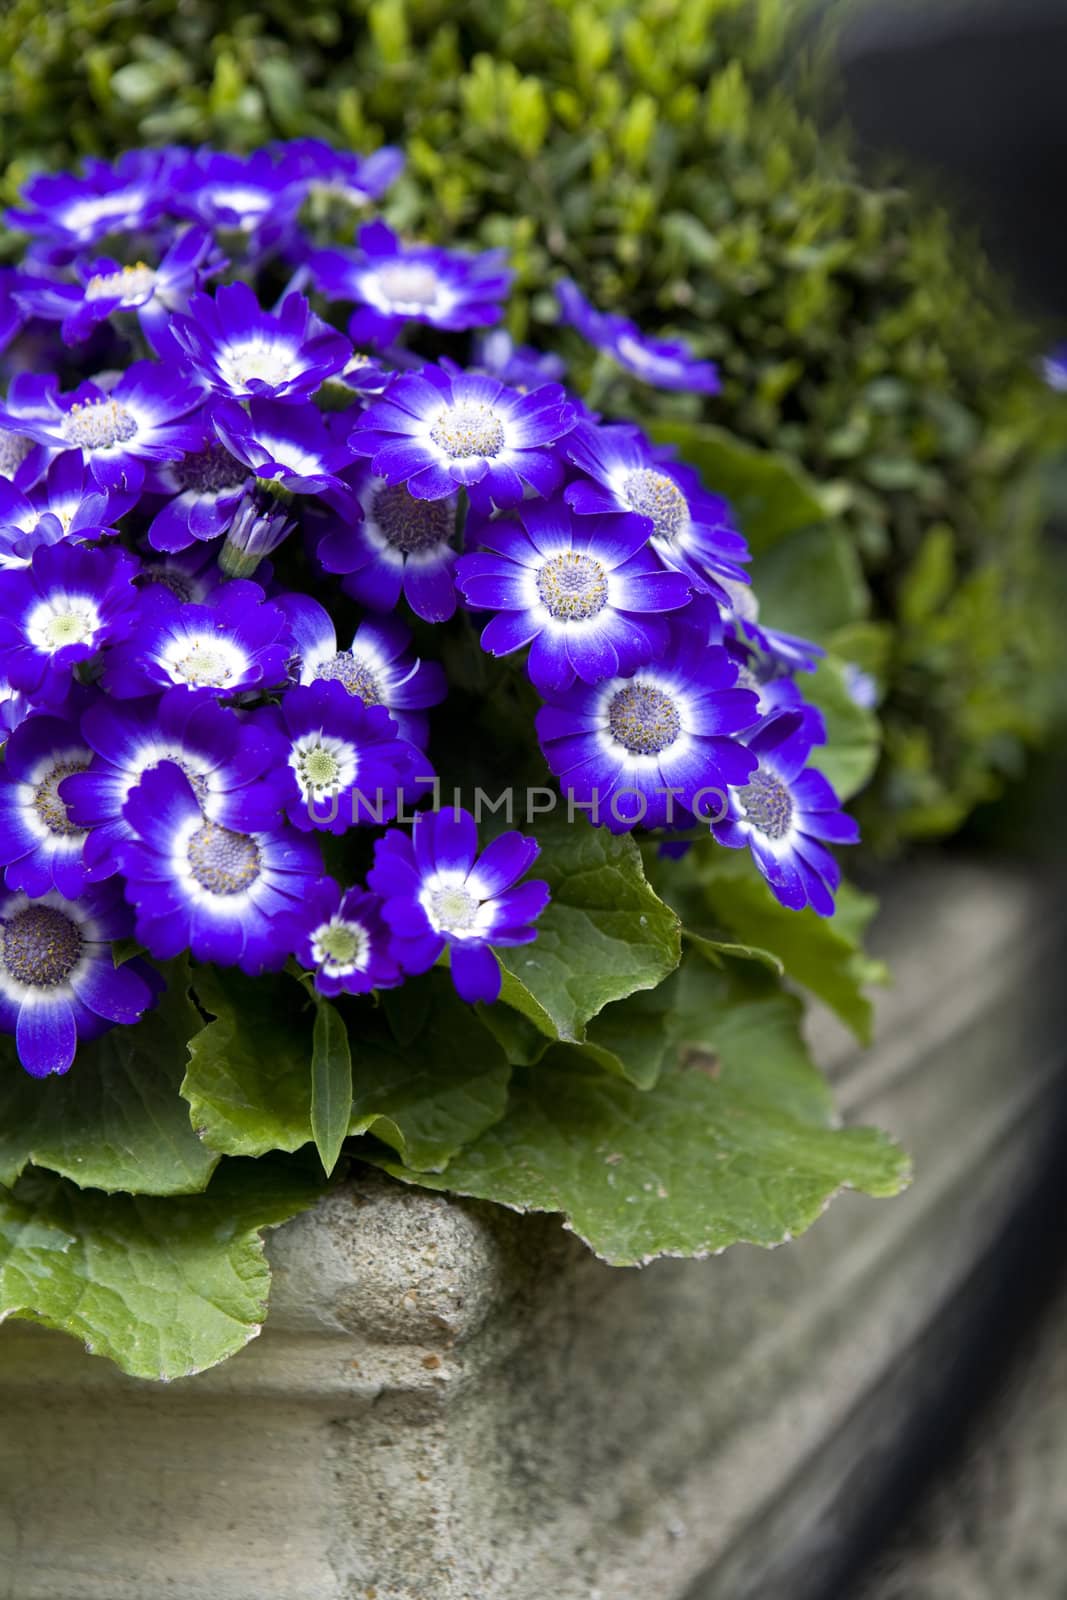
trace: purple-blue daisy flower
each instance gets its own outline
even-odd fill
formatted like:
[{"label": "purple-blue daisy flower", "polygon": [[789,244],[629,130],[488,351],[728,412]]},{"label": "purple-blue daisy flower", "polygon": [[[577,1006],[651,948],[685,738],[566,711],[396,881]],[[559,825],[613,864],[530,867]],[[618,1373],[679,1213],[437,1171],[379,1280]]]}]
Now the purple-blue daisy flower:
[{"label": "purple-blue daisy flower", "polygon": [[172,313],[185,308],[191,294],[210,274],[218,272],[225,263],[206,229],[186,228],[169,246],[154,267],[143,261],[125,265],[109,256],[73,264],[77,282],[71,283],[55,277],[23,276],[17,287],[17,298],[27,314],[60,323],[63,341],[69,345],[86,340],[98,325],[117,313],[135,313],[148,340],[159,354],[170,353],[168,322]]},{"label": "purple-blue daisy flower", "polygon": [[190,378],[159,362],[140,361],[126,369],[110,391],[88,381],[69,393],[53,397],[50,415],[35,421],[14,417],[8,408],[0,410],[0,427],[24,432],[55,451],[79,450],[92,475],[103,488],[138,490],[143,482],[146,462],[176,460],[188,449],[195,449],[198,429],[184,419],[202,403],[202,392]]},{"label": "purple-blue daisy flower", "polygon": [[425,245],[406,245],[379,219],[359,229],[359,250],[326,249],[312,253],[309,263],[316,286],[329,300],[355,302],[359,308],[350,320],[349,333],[357,343],[389,344],[409,321],[424,323],[440,329],[463,330],[497,323],[512,279],[503,249],[473,255]]},{"label": "purple-blue daisy flower", "polygon": [[116,967],[112,941],[131,936],[134,921],[116,882],[88,886],[75,901],[53,892],[32,900],[19,891],[0,895],[0,1031],[14,1035],[21,1065],[36,1078],[69,1070],[80,1039],[94,1039],[116,1023],[133,1024],[153,1004],[163,985],[151,968],[137,957]]},{"label": "purple-blue daisy flower", "polygon": [[536,840],[513,831],[498,835],[479,857],[477,830],[472,814],[461,809],[419,813],[411,836],[392,828],[376,843],[374,866],[368,874],[368,886],[382,897],[382,916],[393,932],[393,951],[405,972],[418,973],[428,970],[448,947],[453,983],[460,997],[469,1003],[496,1001],[501,987],[501,971],[492,949],[530,943],[537,937],[534,923],[550,900],[548,884],[537,880],[519,883],[540,852]]},{"label": "purple-blue daisy flower", "polygon": [[211,541],[226,531],[252,480],[252,474],[246,463],[236,459],[204,423],[194,448],[178,459],[155,467],[147,476],[144,487],[147,494],[169,497],[153,517],[148,532],[148,541],[155,550],[178,553],[198,541]]},{"label": "purple-blue daisy flower", "polygon": [[90,758],[84,769],[60,778],[60,792],[71,824],[88,831],[84,852],[87,865],[118,871],[116,846],[134,836],[122,812],[128,797],[146,772],[165,760],[176,763],[191,781],[205,815],[214,818],[232,794],[242,792],[245,822],[265,825],[280,814],[281,782],[260,782],[275,769],[278,753],[275,742],[250,721],[242,721],[234,711],[186,687],[173,687],[160,696],[117,702],[101,696],[82,714],[79,734]]},{"label": "purple-blue daisy flower", "polygon": [[517,345],[505,328],[495,328],[476,337],[474,344],[474,364],[505,384],[518,390],[527,391],[551,383],[561,382],[566,372],[566,363],[557,353],[540,351],[530,346]]},{"label": "purple-blue daisy flower", "polygon": [[621,316],[598,312],[569,279],[556,286],[563,321],[576,328],[588,342],[607,353],[620,365],[644,383],[663,389],[712,394],[720,393],[721,383],[716,364],[696,358],[684,341],[667,341],[644,334],[633,322]]},{"label": "purple-blue daisy flower", "polygon": [[187,314],[175,316],[169,326],[192,368],[215,393],[237,400],[261,399],[302,400],[315,392],[327,378],[343,369],[352,351],[348,340],[312,313],[308,301],[298,293],[287,294],[275,313],[264,309],[248,285],[240,281],[218,287],[213,298],[200,292],[191,297]]},{"label": "purple-blue daisy flower", "polygon": [[375,611],[387,612],[396,609],[402,594],[417,616],[428,622],[444,622],[454,614],[457,602],[454,581],[457,496],[431,500],[415,499],[404,484],[391,485],[364,467],[349,476],[362,515],[354,518],[348,510],[329,520],[316,546],[316,557],[325,572],[344,574],[343,591]]},{"label": "purple-blue daisy flower", "polygon": [[545,756],[571,806],[587,809],[593,822],[620,833],[636,826],[656,827],[675,823],[684,810],[709,815],[724,807],[727,786],[744,783],[758,761],[736,737],[755,720],[756,695],[736,687],[737,667],[722,646],[694,652],[690,630],[677,629],[669,651],[632,675],[622,675],[555,694],[537,714],[536,727]]},{"label": "purple-blue daisy flower", "polygon": [[352,452],[337,441],[328,424],[313,404],[257,399],[243,407],[233,400],[220,401],[212,410],[212,421],[227,449],[259,477],[272,479],[294,493],[318,494],[329,488],[343,492],[345,487],[341,474],[352,461]]},{"label": "purple-blue daisy flower", "polygon": [[396,721],[402,737],[424,750],[429,729],[424,710],[445,700],[448,685],[440,663],[421,660],[410,654],[411,633],[399,619],[378,617],[361,621],[348,648],[340,650],[334,623],[323,607],[306,595],[284,595],[276,601],[291,626],[299,662],[299,682],[306,685],[321,680],[336,680],[368,706],[384,706]]},{"label": "purple-blue daisy flower", "polygon": [[252,580],[233,580],[221,585],[208,605],[164,603],[144,612],[138,633],[113,647],[108,653],[102,681],[106,690],[117,698],[134,698],[156,690],[180,684],[220,697],[277,687],[285,682],[293,644],[286,618],[277,605],[265,603],[264,590]]},{"label": "purple-blue daisy flower", "polygon": [[342,994],[364,994],[376,989],[396,987],[402,980],[401,968],[392,953],[392,934],[382,918],[380,897],[356,887],[343,892],[335,881],[325,877],[311,889],[295,918],[291,935],[296,959],[305,970],[311,972],[316,990],[330,999]]},{"label": "purple-blue daisy flower", "polygon": [[277,160],[269,151],[259,150],[246,157],[204,149],[189,156],[174,173],[168,196],[168,207],[177,214],[201,221],[217,233],[239,235],[245,250],[253,259],[279,247],[292,235],[308,187],[291,162]]},{"label": "purple-blue daisy flower", "polygon": [[705,491],[695,470],[655,453],[639,429],[626,425],[603,426],[582,420],[568,436],[562,449],[584,476],[568,485],[565,494],[566,501],[578,515],[620,514],[637,521],[664,564],[688,574],[698,586],[709,589],[726,601],[725,579],[742,585],[748,580],[740,563],[749,560],[748,544],[732,524],[726,501]]},{"label": "purple-blue daisy flower", "polygon": [[719,586],[726,603],[723,609],[724,618],[741,640],[752,645],[789,671],[812,671],[826,653],[824,648],[809,640],[771,628],[761,622],[758,598],[747,582],[739,582],[724,576]]},{"label": "purple-blue daisy flower", "polygon": [[523,395],[487,375],[466,374],[429,365],[417,373],[404,374],[361,417],[348,441],[354,453],[370,457],[373,472],[391,484],[407,483],[416,499],[439,499],[465,487],[479,510],[520,504],[526,485],[547,498],[562,481],[562,468],[553,447],[573,428],[577,416],[561,387],[551,384]]},{"label": "purple-blue daisy flower", "polygon": [[735,848],[748,846],[755,862],[781,904],[797,911],[810,904],[820,915],[831,916],[834,910],[834,893],[840,881],[840,870],[826,844],[851,844],[859,841],[858,824],[841,809],[840,802],[828,780],[819,772],[805,766],[812,747],[796,712],[788,712],[771,717],[745,738],[746,746],[759,763],[744,785],[729,791],[727,816],[711,823],[711,831],[720,844]]},{"label": "purple-blue daisy flower", "polygon": [[289,954],[286,923],[323,872],[317,843],[278,821],[265,827],[249,826],[241,792],[219,797],[217,814],[207,817],[191,784],[178,765],[166,760],[148,771],[126,801],[124,814],[135,836],[117,845],[128,899],[136,910],[135,935],[153,955],[166,960],[188,949],[196,959],[237,966],[251,974],[281,968]]},{"label": "purple-blue daisy flower", "polygon": [[0,573],[0,644],[6,673],[13,686],[41,702],[53,704],[66,696],[75,667],[113,639],[126,637],[132,628],[137,609],[137,594],[131,582],[139,567],[135,557],[117,549],[96,549],[67,542],[38,547],[26,569]]},{"label": "purple-blue daisy flower", "polygon": [[55,453],[37,441],[34,431],[38,425],[52,422],[58,408],[59,380],[55,375],[23,372],[12,377],[4,402],[0,407],[0,478],[7,479],[23,490],[31,488],[41,477]]},{"label": "purple-blue daisy flower", "polygon": [[173,607],[174,602],[207,605],[227,580],[218,565],[218,545],[198,543],[188,549],[174,553],[158,553],[151,549],[144,553],[141,567],[134,580],[134,586],[138,592],[142,615],[157,606],[167,609]]},{"label": "purple-blue daisy flower", "polygon": [[166,208],[170,178],[184,153],[165,149],[161,150],[134,150],[123,153],[113,165],[91,157],[84,160],[82,175],[40,173],[31,178],[21,189],[22,204],[6,214],[10,224],[71,252],[90,246],[109,236],[139,231],[158,219]]},{"label": "purple-blue daisy flower", "polygon": [[312,193],[319,192],[329,197],[341,199],[353,206],[361,206],[380,198],[405,168],[404,152],[395,146],[384,146],[366,155],[336,148],[323,141],[311,138],[301,138],[278,143],[275,148],[287,171],[305,183]]},{"label": "purple-blue daisy flower", "polygon": [[564,504],[531,503],[520,510],[519,521],[488,521],[478,528],[475,538],[489,553],[464,554],[458,562],[457,581],[470,607],[498,612],[481,633],[483,649],[500,656],[530,644],[528,670],[533,684],[543,693],[568,688],[577,677],[588,683],[632,672],[639,665],[663,653],[669,639],[665,614],[687,605],[691,586],[684,574],[665,571],[647,546],[643,528],[616,518],[574,518]]},{"label": "purple-blue daisy flower", "polygon": [[279,783],[287,817],[299,830],[321,829],[340,835],[356,824],[391,821],[407,784],[426,763],[418,749],[399,737],[397,724],[383,705],[368,706],[339,681],[324,679],[289,689],[278,706],[266,707],[257,714],[257,726],[269,729],[277,741]]},{"label": "purple-blue daisy flower", "polygon": [[91,879],[108,875],[106,869],[91,871],[82,856],[88,830],[73,820],[58,787],[67,777],[86,771],[92,756],[76,722],[51,715],[33,714],[10,734],[0,775],[0,859],[6,886],[36,897],[55,889],[69,898],[77,898]]}]

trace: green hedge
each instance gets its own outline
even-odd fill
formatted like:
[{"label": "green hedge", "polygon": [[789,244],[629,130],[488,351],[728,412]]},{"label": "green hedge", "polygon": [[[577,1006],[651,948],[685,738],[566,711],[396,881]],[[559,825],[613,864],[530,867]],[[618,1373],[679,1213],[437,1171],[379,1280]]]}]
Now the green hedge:
[{"label": "green hedge", "polygon": [[798,9],[787,0],[368,0],[239,5],[227,0],[89,0],[52,7],[16,0],[0,23],[0,112],[8,197],[30,169],[144,142],[209,140],[235,149],[307,132],[364,148],[386,140],[407,145],[411,167],[389,202],[391,219],[419,234],[507,245],[520,275],[514,330],[559,343],[581,363],[579,343],[556,329],[548,283],[566,271],[604,308],[621,307],[647,328],[680,331],[723,367],[725,394],[705,404],[633,388],[626,402],[647,418],[708,420],[799,460],[818,483],[824,505],[847,534],[848,622],[864,614],[896,626],[840,633],[840,647],[884,654],[886,758],[864,803],[867,832],[878,844],[950,830],[1019,763],[1022,744],[1041,736],[1054,685],[1055,609],[1039,543],[1041,468],[1064,434],[1061,409],[1035,375],[1036,336],[1015,321],[979,250],[937,206],[900,187],[873,187],[859,177],[844,137],[815,128],[788,23]]}]

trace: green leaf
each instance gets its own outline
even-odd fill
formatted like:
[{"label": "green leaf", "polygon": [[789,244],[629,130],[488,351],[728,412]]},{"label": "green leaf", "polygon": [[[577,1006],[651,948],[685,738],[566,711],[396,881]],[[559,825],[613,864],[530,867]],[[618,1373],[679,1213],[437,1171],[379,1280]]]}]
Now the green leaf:
[{"label": "green leaf", "polygon": [[118,1027],[79,1049],[69,1074],[38,1080],[27,1077],[7,1040],[0,1065],[0,1183],[10,1185],[29,1162],[52,1170],[84,1187],[156,1195],[191,1193],[204,1189],[219,1158],[196,1138],[180,1093],[187,1039],[201,1026],[201,1018],[186,996],[187,971],[176,966],[170,986],[157,1008],[132,1027]]},{"label": "green leaf", "polygon": [[352,1062],[346,1025],[338,1012],[328,1001],[321,1000],[317,1003],[313,1035],[310,1123],[315,1143],[326,1175],[332,1174],[348,1130],[353,1100]]},{"label": "green leaf", "polygon": [[475,1138],[505,1113],[510,1070],[504,1051],[476,1012],[456,996],[447,972],[438,969],[405,984],[405,993],[413,989],[412,1002],[424,1010],[425,1020],[416,1038],[400,1045],[382,1020],[373,1019],[352,1039],[354,1096],[349,1133],[372,1133],[396,1150],[410,1168],[441,1170],[462,1146]]},{"label": "green leaf", "polygon": [[573,1053],[627,1079],[639,1089],[650,1089],[658,1080],[677,1038],[676,994],[678,973],[674,972],[654,990],[639,992],[607,1007],[590,1023],[585,1045],[571,1047]]},{"label": "green leaf", "polygon": [[638,848],[628,835],[614,836],[581,820],[571,824],[559,817],[534,828],[543,848],[535,871],[549,883],[552,899],[539,921],[537,942],[500,953],[504,970],[501,1000],[521,1013],[549,1038],[582,1043],[588,1022],[607,1005],[637,991],[655,988],[678,964],[680,957],[679,922],[673,911],[660,900],[646,881]]},{"label": "green leaf", "polygon": [[871,1128],[835,1129],[826,1088],[804,1050],[799,1028],[800,1004],[753,966],[721,974],[691,958],[684,967],[677,1021],[687,1038],[653,1090],[645,1092],[578,1059],[576,1050],[555,1046],[537,1067],[516,1071],[507,1117],[455,1157],[445,1176],[428,1178],[387,1160],[380,1163],[403,1180],[502,1203],[518,1210],[557,1212],[604,1259],[616,1265],[638,1265],[661,1255],[703,1256],[742,1241],[770,1247],[807,1229],[837,1191],[848,1186],[879,1196],[896,1194],[908,1178],[907,1158],[889,1139]]},{"label": "green leaf", "polygon": [[848,688],[845,663],[833,655],[821,660],[814,674],[805,675],[803,682],[804,698],[820,708],[824,716],[827,730],[827,744],[813,747],[809,762],[827,777],[842,800],[847,800],[860,791],[873,775],[881,753],[881,726],[874,711],[856,705]]},{"label": "green leaf", "polygon": [[764,551],[798,530],[826,520],[817,486],[799,466],[780,454],[759,450],[717,427],[679,421],[654,419],[644,424],[655,442],[676,445],[682,458],[700,471],[707,489],[728,499],[753,552]]},{"label": "green leaf", "polygon": [[759,597],[760,620],[771,627],[820,642],[841,627],[863,618],[868,604],[868,594],[855,546],[841,530],[826,525],[803,530],[755,558],[751,568],[753,591]]},{"label": "green leaf", "polygon": [[878,902],[845,883],[838,892],[836,914],[831,918],[822,918],[809,908],[797,913],[780,905],[746,852],[719,850],[694,857],[694,868],[715,921],[732,930],[742,942],[770,951],[780,959],[787,974],[825,1002],[864,1043],[871,1039],[872,1004],[863,991],[865,985],[884,979],[884,967],[864,956],[859,943]]},{"label": "green leaf", "polygon": [[683,939],[715,967],[723,967],[725,958],[754,961],[762,965],[777,976],[785,975],[783,963],[773,952],[760,948],[701,934],[684,926]]},{"label": "green leaf", "polygon": [[180,1091],[188,1103],[192,1125],[208,1146],[229,1155],[258,1156],[273,1150],[294,1151],[311,1140],[311,1094],[312,1022],[307,996],[297,982],[284,973],[269,982],[245,976],[236,970],[199,966],[193,971],[193,989],[202,1007],[216,1018],[190,1039],[188,1068]]},{"label": "green leaf", "polygon": [[313,1204],[322,1187],[289,1162],[224,1162],[205,1194],[182,1198],[133,1197],[80,1190],[66,1180],[36,1171],[26,1175],[12,1192],[0,1189],[0,1320],[15,1316],[74,1335],[93,1353],[108,1357],[125,1372],[139,1378],[172,1379],[197,1373],[233,1354],[259,1333],[266,1310],[270,1276],[260,1233]]}]

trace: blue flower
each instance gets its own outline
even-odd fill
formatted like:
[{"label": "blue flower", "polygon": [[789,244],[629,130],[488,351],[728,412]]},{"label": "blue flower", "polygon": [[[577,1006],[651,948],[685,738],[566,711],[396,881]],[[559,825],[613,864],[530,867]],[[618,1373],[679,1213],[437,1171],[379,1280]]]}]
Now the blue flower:
[{"label": "blue flower", "polygon": [[143,361],[127,368],[109,391],[90,381],[66,395],[52,397],[49,413],[37,420],[14,416],[9,407],[0,411],[0,428],[26,434],[55,450],[79,450],[97,483],[109,490],[124,488],[135,493],[144,481],[145,462],[177,460],[187,449],[195,449],[198,435],[195,425],[181,420],[202,403],[202,393],[192,380],[162,363]]},{"label": "blue flower", "polygon": [[759,621],[759,601],[747,582],[737,582],[725,576],[719,586],[721,590],[720,601],[725,597],[724,616],[741,640],[750,643],[789,671],[812,671],[826,653],[823,647],[803,638],[768,627]]},{"label": "blue flower", "polygon": [[561,382],[566,372],[566,364],[559,355],[549,352],[542,352],[530,346],[517,345],[505,328],[494,328],[489,332],[477,336],[474,342],[474,364],[504,384],[523,391],[531,390],[549,383]]},{"label": "blue flower", "polygon": [[140,570],[133,581],[138,592],[142,617],[157,606],[170,610],[175,603],[207,605],[226,581],[217,563],[218,545],[197,544],[190,549],[172,554],[157,554],[153,551],[147,552]]},{"label": "blue flower", "polygon": [[711,830],[718,842],[733,848],[748,847],[756,864],[781,904],[797,911],[810,904],[820,915],[833,915],[833,895],[840,880],[840,871],[826,845],[858,843],[859,833],[856,821],[843,812],[832,786],[821,773],[805,766],[812,746],[798,714],[790,712],[773,716],[745,737],[746,746],[759,763],[744,785],[730,791],[728,815],[711,823]]},{"label": "blue flower", "polygon": [[408,322],[424,323],[440,329],[463,330],[499,322],[512,275],[506,266],[506,251],[494,250],[477,255],[448,251],[432,246],[405,246],[385,223],[379,220],[360,228],[358,251],[330,249],[313,252],[309,263],[316,286],[329,300],[355,302],[360,308],[352,317],[348,331],[357,343],[389,344]]},{"label": "blue flower", "polygon": [[324,878],[311,889],[294,922],[291,936],[297,961],[312,974],[316,990],[330,999],[344,993],[361,994],[377,989],[396,987],[402,980],[399,964],[391,952],[392,936],[382,917],[380,897],[355,887],[343,892],[333,879]]},{"label": "blue flower", "polygon": [[586,808],[593,822],[620,833],[639,825],[653,827],[674,824],[684,812],[712,813],[724,807],[727,786],[744,783],[758,761],[735,736],[755,721],[756,696],[735,686],[738,669],[724,648],[712,646],[696,653],[689,629],[678,628],[665,655],[637,671],[553,695],[537,714],[536,727],[550,769],[559,777],[570,806]]},{"label": "blue flower", "polygon": [[67,694],[75,666],[91,658],[106,642],[129,635],[136,612],[137,595],[131,583],[139,563],[125,551],[92,548],[64,542],[37,548],[26,570],[0,573],[0,643],[5,671],[12,685],[38,702],[55,704]]},{"label": "blue flower", "polygon": [[105,491],[88,475],[80,454],[71,450],[55,458],[44,477],[25,493],[8,481],[0,479],[0,567],[7,569],[28,567],[35,548],[67,539],[76,542],[93,542],[116,531],[113,525],[135,502],[135,495]]},{"label": "blue flower", "polygon": [[1041,367],[1042,373],[1048,386],[1057,392],[1067,392],[1067,343],[1060,343],[1051,349],[1042,360]]},{"label": "blue flower", "polygon": [[879,699],[879,688],[875,677],[853,662],[846,662],[844,669],[845,686],[853,704],[862,709],[871,710],[877,706]]},{"label": "blue flower", "polygon": [[157,466],[145,480],[145,492],[169,497],[150,522],[147,541],[155,550],[178,553],[198,541],[211,541],[226,532],[252,481],[250,469],[221,444],[205,422],[193,447],[177,460]]},{"label": "blue flower", "polygon": [[478,856],[477,828],[470,812],[460,809],[419,813],[411,836],[392,828],[376,843],[374,866],[368,874],[368,885],[382,897],[382,915],[393,934],[393,951],[406,973],[426,972],[448,947],[453,982],[460,997],[469,1003],[496,1001],[501,987],[501,972],[492,949],[531,943],[537,936],[533,924],[549,902],[548,884],[535,880],[518,884],[540,852],[536,840],[516,832],[502,833]]},{"label": "blue flower", "polygon": [[220,570],[228,577],[249,577],[259,569],[266,558],[282,545],[297,526],[284,509],[266,495],[250,493],[246,495],[234,514],[218,557]]},{"label": "blue flower", "polygon": [[207,817],[189,780],[176,764],[166,761],[148,770],[125,804],[124,815],[135,837],[117,845],[128,899],[136,911],[135,935],[156,958],[169,959],[188,949],[196,959],[237,966],[252,975],[281,968],[290,952],[286,924],[323,872],[317,844],[279,822],[263,827],[249,826],[241,792],[219,797],[217,813]]},{"label": "blue flower", "polygon": [[327,378],[343,369],[352,354],[348,340],[312,313],[305,297],[293,292],[285,296],[275,314],[263,309],[252,290],[242,281],[218,287],[213,298],[199,292],[190,298],[188,314],[174,316],[170,329],[194,370],[215,393],[241,400],[257,398],[301,400],[314,393]]},{"label": "blue flower", "polygon": [[75,721],[34,713],[10,734],[0,775],[0,859],[6,887],[36,897],[55,889],[70,899],[77,898],[91,879],[108,875],[107,870],[91,870],[82,857],[87,830],[72,819],[58,786],[69,776],[86,771],[92,757]]},{"label": "blue flower", "polygon": [[548,384],[524,396],[488,376],[459,373],[431,365],[396,379],[383,399],[372,404],[360,419],[347,442],[354,453],[371,457],[372,472],[392,484],[407,483],[415,499],[440,499],[465,486],[475,507],[488,512],[493,502],[502,507],[520,504],[526,484],[545,497],[561,482],[562,469],[552,446],[572,430],[576,414],[560,387]]},{"label": "blue flower", "polygon": [[0,408],[0,478],[9,480],[18,488],[29,489],[38,481],[54,454],[36,440],[29,430],[40,424],[53,421],[58,407],[59,383],[55,374],[18,373],[12,378],[4,403]]},{"label": "blue flower", "polygon": [[544,694],[570,687],[576,676],[588,684],[630,672],[664,652],[669,636],[664,614],[686,606],[690,592],[689,581],[680,573],[666,572],[646,546],[644,530],[614,518],[574,519],[562,503],[525,505],[519,513],[520,525],[508,520],[485,522],[475,538],[492,553],[461,556],[456,578],[469,606],[498,612],[482,632],[482,647],[494,655],[505,655],[530,643],[528,670],[534,685]]},{"label": "blue flower", "polygon": [[60,778],[60,791],[71,825],[88,831],[84,849],[85,862],[93,869],[118,870],[117,846],[134,835],[123,814],[124,804],[145,773],[164,761],[176,763],[190,780],[205,815],[216,820],[232,795],[242,794],[244,823],[264,826],[281,812],[281,781],[262,782],[277,764],[276,743],[251,722],[242,721],[235,712],[187,687],[174,687],[155,697],[117,702],[100,695],[81,715],[80,732],[89,760],[84,769]]},{"label": "blue flower", "polygon": [[266,604],[263,588],[250,580],[231,580],[220,587],[208,605],[164,603],[145,610],[138,632],[109,650],[102,681],[107,692],[120,699],[135,698],[155,690],[182,684],[217,697],[227,697],[246,691],[274,688],[285,683],[293,643],[284,614],[277,605]]},{"label": "blue flower", "polygon": [[356,824],[391,820],[409,778],[420,775],[426,761],[419,750],[398,736],[398,725],[383,705],[368,706],[338,680],[323,679],[288,690],[279,705],[258,712],[256,726],[270,730],[277,741],[279,780],[283,804],[289,820],[300,830],[321,829],[340,835]]},{"label": "blue flower", "polygon": [[564,442],[563,450],[585,476],[569,485],[564,498],[578,515],[620,514],[637,521],[665,565],[688,574],[698,586],[727,601],[726,580],[744,585],[747,577],[739,563],[750,559],[745,540],[732,524],[726,501],[705,491],[696,472],[653,451],[641,431],[629,426],[601,426],[581,420]]},{"label": "blue flower", "polygon": [[404,153],[398,147],[384,146],[367,155],[337,149],[322,141],[311,138],[301,138],[279,143],[274,147],[286,170],[304,182],[312,192],[319,191],[330,197],[340,199],[353,206],[361,206],[380,198],[405,168]]},{"label": "blue flower", "polygon": [[294,493],[317,494],[328,488],[343,491],[345,486],[340,474],[351,461],[351,453],[338,443],[315,406],[259,399],[251,401],[245,409],[234,401],[221,401],[213,408],[212,419],[217,432],[229,451],[259,477],[272,479]]},{"label": "blue flower", "polygon": [[134,920],[115,882],[90,886],[74,901],[53,892],[32,900],[19,891],[0,895],[0,1031],[14,1035],[21,1065],[36,1078],[69,1070],[80,1039],[94,1039],[116,1023],[134,1024],[153,1003],[162,986],[157,974],[138,958],[115,966],[112,941],[131,936]]},{"label": "blue flower", "polygon": [[78,282],[73,284],[55,277],[22,276],[14,293],[26,314],[60,323],[63,340],[68,346],[86,340],[100,324],[116,313],[135,312],[146,336],[160,355],[172,354],[168,325],[171,314],[186,307],[191,292],[225,264],[209,233],[196,227],[183,230],[154,268],[143,261],[127,265],[108,257],[74,263]]},{"label": "blue flower", "polygon": [[424,750],[429,729],[424,710],[443,701],[448,690],[443,669],[438,662],[420,660],[410,655],[411,633],[397,618],[370,618],[360,623],[348,649],[339,649],[334,623],[326,611],[314,600],[304,595],[284,595],[276,601],[287,617],[297,647],[299,683],[308,684],[323,680],[336,680],[367,706],[384,706],[396,721],[402,737]]},{"label": "blue flower", "polygon": [[697,359],[685,342],[657,340],[645,334],[632,322],[620,316],[598,312],[569,280],[563,280],[556,288],[563,321],[576,328],[590,343],[609,354],[616,362],[643,382],[662,389],[709,394],[720,393],[721,384],[716,364]]},{"label": "blue flower", "polygon": [[174,174],[169,191],[169,207],[174,213],[201,221],[216,232],[239,236],[246,254],[254,260],[286,243],[294,232],[298,214],[308,187],[291,162],[277,161],[270,152],[261,150],[245,157],[204,149],[189,157]]},{"label": "blue flower", "polygon": [[10,224],[71,252],[93,245],[105,237],[135,232],[155,222],[166,208],[169,186],[183,152],[165,149],[127,151],[112,165],[93,158],[85,158],[82,175],[37,173],[22,188],[23,205],[6,213]]},{"label": "blue flower", "polygon": [[362,516],[354,518],[350,510],[330,520],[317,544],[316,557],[325,572],[346,574],[342,587],[347,594],[376,611],[393,611],[403,595],[417,616],[428,622],[444,622],[454,614],[457,605],[453,573],[457,556],[453,543],[456,525],[457,501],[455,495],[433,500],[414,499],[405,485],[391,485],[365,468],[355,477],[355,494]]}]

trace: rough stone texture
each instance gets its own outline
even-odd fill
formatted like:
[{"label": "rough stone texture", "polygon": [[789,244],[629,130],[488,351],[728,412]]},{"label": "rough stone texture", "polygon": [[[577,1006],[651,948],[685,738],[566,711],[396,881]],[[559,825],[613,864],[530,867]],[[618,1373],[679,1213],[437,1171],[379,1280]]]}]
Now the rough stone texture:
[{"label": "rough stone texture", "polygon": [[1059,997],[1063,931],[1052,890],[1012,872],[954,866],[901,885],[884,919],[878,945],[897,967],[897,986],[883,997],[878,1047],[861,1059],[826,1019],[816,1019],[820,1057],[831,1065],[846,1118],[887,1125],[913,1149],[919,1175],[907,1197],[888,1203],[843,1196],[805,1238],[774,1253],[739,1247],[707,1263],[665,1262],[620,1272],[599,1264],[551,1218],[528,1218],[406,1189],[367,1173],[273,1237],[274,1305],[265,1335],[222,1369],[163,1388],[126,1379],[59,1336],[15,1323],[0,1332],[0,1600],[590,1600],[674,1600],[697,1585],[701,1600],[778,1600],[763,1532],[772,1505],[781,1528],[806,1515],[806,1497],[841,1493],[847,1470],[810,1468],[855,1417],[981,1256],[1035,1158],[1058,1053],[1054,1018],[1030,999],[1044,989]]}]

